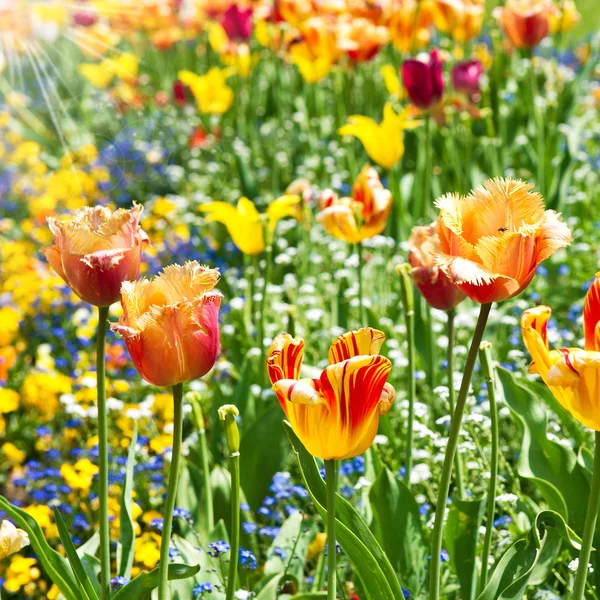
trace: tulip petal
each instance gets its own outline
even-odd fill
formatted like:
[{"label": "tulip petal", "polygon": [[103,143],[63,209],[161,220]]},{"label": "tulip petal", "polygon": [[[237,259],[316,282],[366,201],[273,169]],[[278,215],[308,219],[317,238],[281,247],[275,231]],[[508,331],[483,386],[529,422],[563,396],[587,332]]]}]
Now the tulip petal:
[{"label": "tulip petal", "polygon": [[328,356],[330,365],[342,362],[350,358],[361,355],[364,356],[379,354],[380,349],[385,339],[385,334],[378,330],[369,327],[365,327],[358,330],[347,332],[341,335],[334,341],[330,347]]},{"label": "tulip petal", "polygon": [[600,273],[597,273],[586,295],[583,310],[583,316],[585,343],[585,350],[600,351]]},{"label": "tulip petal", "polygon": [[52,246],[42,249],[42,252],[48,261],[50,265],[59,276],[68,284],[67,277],[65,273],[63,268],[59,249],[57,245],[52,245]]},{"label": "tulip petal", "polygon": [[267,355],[266,364],[271,383],[274,384],[278,381],[283,379],[294,380],[299,379],[304,350],[304,340],[300,338],[293,338],[289,334],[285,333],[277,336],[273,341]]},{"label": "tulip petal", "polygon": [[[325,228],[329,234],[336,238],[344,240],[350,243],[356,243],[361,240],[353,210],[347,205],[338,204],[327,208],[317,214],[317,219]],[[340,199],[347,201],[349,199]]]}]

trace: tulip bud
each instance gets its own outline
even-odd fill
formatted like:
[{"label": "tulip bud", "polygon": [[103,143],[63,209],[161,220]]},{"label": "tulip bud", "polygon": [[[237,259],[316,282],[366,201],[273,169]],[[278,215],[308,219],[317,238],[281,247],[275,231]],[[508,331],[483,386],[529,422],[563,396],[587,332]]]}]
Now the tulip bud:
[{"label": "tulip bud", "polygon": [[239,431],[235,417],[239,416],[239,411],[235,405],[229,404],[221,406],[218,410],[219,419],[224,422],[225,435],[230,456],[233,456],[239,454],[240,440]]},{"label": "tulip bud", "polygon": [[427,109],[441,100],[444,92],[444,87],[442,64],[438,55],[438,51],[434,48],[427,59],[420,57],[408,59],[402,64],[402,75],[403,83],[411,102],[420,108]]},{"label": "tulip bud", "polygon": [[452,85],[455,91],[466,94],[474,102],[479,100],[480,90],[480,81],[483,70],[483,64],[477,59],[473,59],[456,63],[452,69],[451,76]]}]

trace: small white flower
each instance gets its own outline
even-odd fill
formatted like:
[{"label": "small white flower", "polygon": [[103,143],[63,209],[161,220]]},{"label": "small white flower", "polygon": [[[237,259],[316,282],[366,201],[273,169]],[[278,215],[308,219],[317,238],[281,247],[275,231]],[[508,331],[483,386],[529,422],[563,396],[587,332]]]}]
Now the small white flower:
[{"label": "small white flower", "polygon": [[107,397],[106,403],[108,410],[122,411],[124,406],[124,402],[112,397],[108,398]]},{"label": "small white flower", "polygon": [[377,445],[387,445],[389,440],[387,436],[380,434],[379,434],[375,436],[373,443]]},{"label": "small white flower", "polygon": [[360,490],[360,489],[369,487],[373,484],[364,477],[362,475],[357,482],[354,487],[355,490]]}]

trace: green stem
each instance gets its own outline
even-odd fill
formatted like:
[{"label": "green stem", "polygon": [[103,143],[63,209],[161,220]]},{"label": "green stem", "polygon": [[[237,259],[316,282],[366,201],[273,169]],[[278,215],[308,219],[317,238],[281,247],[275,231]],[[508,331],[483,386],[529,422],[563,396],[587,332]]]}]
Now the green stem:
[{"label": "green stem", "polygon": [[583,600],[593,539],[595,533],[599,502],[600,498],[600,431],[595,431],[595,445],[594,466],[587,511],[578,565],[572,598],[572,600]]},{"label": "green stem", "polygon": [[489,558],[492,534],[494,526],[494,517],[498,468],[499,452],[499,432],[498,417],[491,352],[491,344],[483,341],[480,347],[480,362],[487,387],[490,409],[492,443],[491,447],[490,478],[487,495],[487,504],[486,527],[481,564],[481,569],[479,585],[480,594],[487,584]]},{"label": "green stem", "polygon": [[325,460],[326,483],[327,497],[327,549],[328,569],[327,600],[336,600],[336,552],[335,529],[335,504],[337,481],[337,465],[336,460]]},{"label": "green stem", "polygon": [[[192,404],[199,438],[199,450],[205,496],[203,505],[199,502],[199,506],[202,511],[202,516],[206,521],[206,532],[209,533],[214,529],[214,512],[211,481],[208,446],[203,413],[200,404],[200,400],[196,399]],[[202,519],[198,519],[199,524]]]},{"label": "green stem", "polygon": [[363,327],[367,326],[367,320],[363,296],[363,279],[362,274],[363,262],[362,243],[358,242],[356,245],[358,263],[357,270],[358,275],[359,295],[359,310],[360,326]]},{"label": "green stem", "polygon": [[169,600],[168,576],[169,556],[169,550],[171,538],[173,517],[177,492],[181,455],[181,449],[183,433],[183,383],[173,385],[174,421],[172,454],[166,502],[163,518],[163,525],[160,550],[158,600]]},{"label": "green stem", "polygon": [[530,56],[530,74],[532,94],[532,109],[536,126],[537,140],[537,186],[541,194],[545,196],[545,131],[544,118],[537,106],[536,100],[539,94],[535,69],[533,62],[533,56]]},{"label": "green stem", "polygon": [[[448,380],[449,402],[450,414],[454,414],[455,402],[454,376],[454,354],[455,332],[455,320],[456,310],[452,309],[447,312],[447,326],[448,348],[447,358]],[[463,474],[462,458],[459,452],[457,452],[455,462],[457,494],[460,500],[465,497]]]},{"label": "green stem", "polygon": [[236,452],[229,456],[229,464],[231,479],[231,491],[232,495],[231,504],[231,543],[229,569],[227,585],[226,600],[233,600],[236,588],[240,533],[240,475],[239,452]]},{"label": "green stem", "polygon": [[464,370],[456,406],[452,418],[450,430],[438,492],[434,525],[432,536],[432,544],[430,564],[430,577],[429,600],[440,600],[440,571],[441,563],[440,556],[442,545],[444,519],[453,465],[457,448],[463,417],[472,375],[478,351],[489,315],[491,307],[491,303],[481,305],[478,319],[471,343]]},{"label": "green stem", "polygon": [[96,355],[97,391],[99,454],[98,458],[99,464],[99,521],[102,600],[107,600],[110,596],[111,565],[110,558],[110,536],[108,506],[108,433],[106,399],[105,372],[105,341],[108,322],[109,307],[98,307],[98,322]]},{"label": "green stem", "polygon": [[266,263],[261,294],[259,310],[260,310],[258,328],[258,342],[261,354],[260,370],[263,386],[267,385],[266,376],[267,371],[264,367],[266,359],[266,351],[264,343],[264,334],[265,312],[267,291],[267,287],[270,277],[273,251],[273,247],[270,243],[266,250]]},{"label": "green stem", "polygon": [[422,197],[421,201],[422,217],[423,224],[426,224],[429,205],[430,196],[429,188],[430,180],[432,175],[431,170],[431,150],[430,146],[431,142],[431,117],[428,111],[425,116],[425,122],[423,144],[423,149],[425,156],[425,161],[422,176]]}]

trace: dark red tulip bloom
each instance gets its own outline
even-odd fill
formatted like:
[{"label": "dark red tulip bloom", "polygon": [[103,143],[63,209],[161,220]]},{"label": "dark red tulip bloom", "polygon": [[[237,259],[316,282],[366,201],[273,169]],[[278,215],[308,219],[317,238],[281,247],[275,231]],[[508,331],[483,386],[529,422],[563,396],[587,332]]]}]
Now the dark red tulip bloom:
[{"label": "dark red tulip bloom", "polygon": [[451,74],[452,87],[458,92],[466,94],[474,101],[478,100],[480,89],[480,81],[483,70],[483,65],[478,59],[472,59],[456,63],[453,68]]},{"label": "dark red tulip bloom", "polygon": [[178,78],[173,84],[173,96],[175,103],[181,106],[187,103],[186,87]]},{"label": "dark red tulip bloom", "polygon": [[240,9],[236,4],[232,4],[225,12],[221,21],[221,25],[225,31],[229,39],[233,41],[244,41],[250,38],[252,31],[252,16],[253,12],[251,8],[245,9]]},{"label": "dark red tulip bloom", "polygon": [[444,92],[444,85],[442,68],[442,64],[439,58],[437,50],[433,49],[430,54],[428,60],[417,58],[406,59],[402,66],[402,75],[403,83],[411,102],[420,108],[427,109],[441,100]]}]

